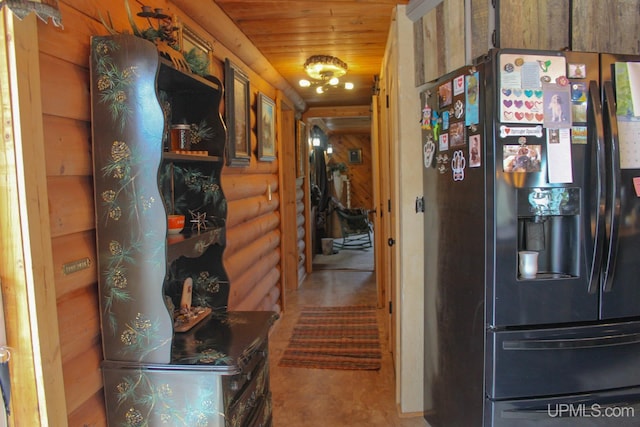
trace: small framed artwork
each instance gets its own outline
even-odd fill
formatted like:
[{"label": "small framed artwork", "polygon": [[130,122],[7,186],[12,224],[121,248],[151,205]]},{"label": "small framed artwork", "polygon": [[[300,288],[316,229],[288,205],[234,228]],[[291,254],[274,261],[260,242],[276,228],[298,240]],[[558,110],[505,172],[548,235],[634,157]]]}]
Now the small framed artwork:
[{"label": "small framed artwork", "polygon": [[297,123],[296,155],[296,176],[301,177],[305,176],[306,172],[305,166],[308,160],[307,151],[307,142],[306,125],[304,121],[299,120]]},{"label": "small framed artwork", "polygon": [[212,44],[186,25],[182,24],[180,27],[179,38],[180,51],[182,52],[184,57],[192,72],[201,76],[212,75],[213,53],[213,49]]},{"label": "small framed artwork", "polygon": [[228,166],[236,167],[249,166],[251,157],[250,100],[250,88],[248,76],[227,58],[225,61],[225,117],[227,128],[227,139],[226,143],[227,161]]},{"label": "small framed artwork", "polygon": [[257,113],[258,121],[257,131],[258,145],[258,159],[261,161],[271,161],[275,160],[276,143],[275,136],[275,102],[263,93],[259,93],[258,96]]},{"label": "small framed artwork", "polygon": [[362,162],[362,149],[350,149],[349,151],[349,155],[348,159],[350,164],[361,164]]}]

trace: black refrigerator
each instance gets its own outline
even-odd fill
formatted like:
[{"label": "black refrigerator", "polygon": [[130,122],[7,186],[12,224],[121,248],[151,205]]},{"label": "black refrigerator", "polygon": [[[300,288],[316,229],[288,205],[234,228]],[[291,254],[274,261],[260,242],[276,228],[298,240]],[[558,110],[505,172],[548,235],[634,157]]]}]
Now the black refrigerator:
[{"label": "black refrigerator", "polygon": [[[432,427],[524,426],[640,426],[640,116],[640,58],[591,53],[511,50],[492,50],[484,57],[433,82],[421,95],[425,239],[425,345],[424,372],[425,418]],[[519,263],[526,252],[535,256],[532,271]]]}]

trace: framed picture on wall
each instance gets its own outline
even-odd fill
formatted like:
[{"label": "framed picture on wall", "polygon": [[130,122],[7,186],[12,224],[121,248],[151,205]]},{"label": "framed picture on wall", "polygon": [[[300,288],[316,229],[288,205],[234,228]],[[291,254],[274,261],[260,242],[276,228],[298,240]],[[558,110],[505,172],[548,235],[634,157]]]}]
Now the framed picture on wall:
[{"label": "framed picture on wall", "polygon": [[211,43],[197,33],[187,25],[181,24],[179,31],[179,47],[184,56],[185,60],[188,64],[191,71],[198,75],[205,76],[213,74],[212,70],[213,58],[213,48]]},{"label": "framed picture on wall", "polygon": [[362,162],[362,149],[350,149],[349,151],[349,155],[348,159],[350,164],[361,164]]},{"label": "framed picture on wall", "polygon": [[225,73],[224,77],[226,90],[225,93],[225,119],[227,127],[227,139],[226,144],[227,158],[226,162],[228,166],[236,167],[249,166],[251,157],[251,144],[250,111],[251,106],[250,97],[250,88],[249,79],[245,73],[227,58],[225,61]]},{"label": "framed picture on wall", "polygon": [[276,150],[275,127],[275,102],[264,94],[258,93],[257,114],[258,124],[257,128],[258,148],[258,159],[261,161],[271,161],[275,160]]}]

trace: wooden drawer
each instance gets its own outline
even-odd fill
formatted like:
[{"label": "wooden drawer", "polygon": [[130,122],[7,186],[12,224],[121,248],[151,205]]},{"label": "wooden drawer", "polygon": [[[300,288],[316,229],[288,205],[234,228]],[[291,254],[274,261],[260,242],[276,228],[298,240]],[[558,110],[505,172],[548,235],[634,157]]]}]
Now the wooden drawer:
[{"label": "wooden drawer", "polygon": [[256,408],[250,420],[249,419],[245,427],[271,427],[272,423],[272,415],[271,396],[270,392],[264,395],[263,399]]},{"label": "wooden drawer", "polygon": [[251,373],[247,375],[247,380],[244,386],[237,396],[227,408],[226,413],[228,427],[237,427],[253,425],[250,420],[254,418],[258,408],[262,408],[264,402],[269,394],[269,370],[268,359],[262,358],[261,363],[259,363]]},{"label": "wooden drawer", "polygon": [[224,376],[222,380],[225,403],[226,410],[235,405],[236,400],[242,395],[244,390],[252,380],[259,365],[263,365],[268,358],[267,342],[265,342],[260,348],[251,353],[242,369],[242,373],[230,376]]}]

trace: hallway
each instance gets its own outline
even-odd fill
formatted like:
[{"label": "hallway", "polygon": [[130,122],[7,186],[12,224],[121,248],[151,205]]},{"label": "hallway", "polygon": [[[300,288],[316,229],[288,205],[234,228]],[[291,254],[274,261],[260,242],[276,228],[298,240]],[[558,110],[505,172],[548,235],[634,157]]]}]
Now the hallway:
[{"label": "hallway", "polygon": [[[289,291],[286,296],[287,311],[274,327],[270,340],[271,386],[273,397],[273,426],[278,427],[322,427],[326,426],[345,427],[423,427],[428,426],[421,416],[410,418],[400,418],[396,409],[392,360],[388,344],[388,331],[386,310],[378,309],[378,323],[382,352],[382,369],[378,371],[360,371],[279,367],[278,364],[300,312],[300,308],[307,305],[336,306],[359,305],[376,305],[375,275],[373,271],[343,269],[339,270],[321,269],[310,273],[297,291]],[[351,251],[356,256],[359,251]]]}]

